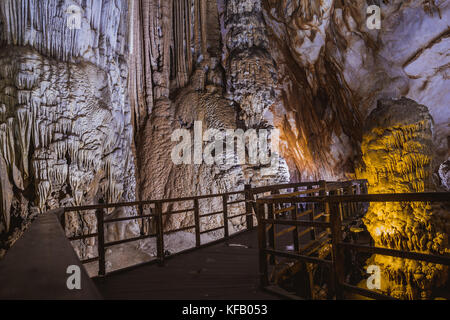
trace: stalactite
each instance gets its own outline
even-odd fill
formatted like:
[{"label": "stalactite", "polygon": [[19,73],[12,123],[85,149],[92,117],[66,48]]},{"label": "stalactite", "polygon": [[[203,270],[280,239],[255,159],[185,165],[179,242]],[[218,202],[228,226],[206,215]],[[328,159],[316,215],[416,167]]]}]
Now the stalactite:
[{"label": "stalactite", "polygon": [[191,34],[192,22],[192,17],[191,19],[192,13],[191,15],[192,7],[191,0],[185,0],[185,5],[184,16],[186,35],[185,44],[186,42],[185,50],[187,70],[187,75],[190,75],[192,71],[193,61],[191,47],[191,40],[192,32]]},{"label": "stalactite", "polygon": [[29,172],[28,168],[29,160],[29,150],[31,137],[32,119],[32,115],[29,111],[29,109],[21,108],[17,110],[18,126],[20,150],[20,155],[22,168],[23,178],[26,179],[29,177]]},{"label": "stalactite", "polygon": [[198,56],[201,52],[201,36],[200,29],[201,31],[200,24],[201,26],[200,11],[200,1],[202,0],[193,0],[194,2],[193,10],[194,12],[194,51],[197,55],[194,57],[197,61]]},{"label": "stalactite", "polygon": [[[265,179],[261,176],[259,168],[249,168],[248,175],[244,179],[243,172],[244,168],[220,166],[214,166],[213,169],[203,166],[192,168],[174,166],[170,157],[170,151],[173,146],[170,136],[175,128],[179,128],[180,122],[186,122],[189,126],[193,120],[205,120],[205,127],[218,128],[232,128],[236,126],[235,108],[240,106],[232,106],[232,101],[225,98],[226,76],[228,65],[223,58],[222,45],[223,41],[221,29],[223,16],[220,18],[219,5],[216,0],[183,0],[166,2],[171,9],[166,11],[167,7],[161,5],[153,10],[144,10],[140,13],[134,12],[134,20],[145,27],[147,21],[156,21],[148,37],[136,38],[135,48],[143,48],[143,53],[133,54],[132,61],[145,61],[145,55],[149,55],[151,61],[160,62],[150,65],[145,84],[138,78],[131,89],[136,95],[134,110],[141,112],[140,102],[145,101],[147,114],[135,114],[136,119],[146,119],[144,124],[138,123],[141,135],[136,139],[139,152],[139,191],[141,199],[169,197],[219,192],[236,188],[246,179],[250,181],[254,177],[255,184],[264,183]],[[167,226],[189,223],[188,219],[180,218],[166,220]],[[269,179],[286,179],[282,162],[279,176]],[[154,6],[154,0],[142,1],[142,8]],[[184,184],[194,180],[195,189]],[[212,211],[218,203],[212,203],[207,205]],[[205,223],[213,225],[215,218]],[[266,75],[264,70],[255,77]],[[171,56],[171,63],[167,58],[168,51]],[[189,81],[183,81],[185,72]],[[259,70],[249,68],[250,73]],[[261,78],[255,82],[265,82]],[[251,91],[250,83],[246,90]],[[259,22],[255,18],[251,23]]]},{"label": "stalactite", "polygon": [[208,54],[207,49],[207,0],[200,0],[200,19],[201,29],[200,27],[201,33],[201,52],[205,60],[206,59],[207,59]]},{"label": "stalactite", "polygon": [[[7,171],[8,171],[7,166],[3,158],[4,157],[0,157],[0,172],[3,174],[0,174],[0,210],[1,216],[0,214],[1,221],[0,225],[3,225],[4,230],[0,230],[0,233],[5,232],[9,232],[10,228],[11,214],[10,209],[13,196],[12,186],[9,181]],[[1,132],[0,130],[0,144],[1,142]]]},{"label": "stalactite", "polygon": [[175,1],[174,8],[175,15],[174,18],[174,22],[175,26],[174,33],[175,40],[174,44],[175,52],[176,50],[175,58],[177,85],[178,88],[182,88],[187,84],[188,80],[188,72],[186,68],[186,64],[190,62],[186,57],[187,45],[187,37],[188,33],[186,29],[185,19],[186,13],[185,1]]},{"label": "stalactite", "polygon": [[48,181],[40,181],[38,184],[37,189],[38,203],[38,207],[41,212],[44,212],[46,208],[45,205],[51,190],[50,182]]},{"label": "stalactite", "polygon": [[[64,1],[50,0],[45,3],[37,0],[9,0],[0,2],[0,13],[4,28],[0,30],[0,114],[0,156],[4,161],[7,170],[0,172],[1,210],[4,224],[9,227],[9,207],[13,198],[25,210],[37,208],[40,212],[60,206],[93,203],[98,197],[99,184],[112,184],[113,201],[134,200],[134,164],[131,146],[131,121],[126,89],[127,73],[126,57],[127,53],[127,1]],[[66,11],[70,4],[82,7],[81,30],[70,30],[66,24],[67,16]],[[96,222],[80,218],[69,226],[68,234],[79,232],[79,226]],[[103,160],[107,155],[114,168],[114,172],[108,176],[100,170]],[[11,197],[5,178],[15,185],[19,191]],[[31,212],[15,212],[26,221]],[[8,246],[19,236],[11,234]],[[108,182],[109,177],[115,181]]]}]

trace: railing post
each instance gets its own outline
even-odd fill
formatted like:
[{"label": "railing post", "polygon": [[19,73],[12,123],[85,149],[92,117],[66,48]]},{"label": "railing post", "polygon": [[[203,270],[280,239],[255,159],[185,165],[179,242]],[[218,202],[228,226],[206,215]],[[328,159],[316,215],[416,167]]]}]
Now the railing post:
[{"label": "railing post", "polygon": [[228,218],[228,197],[227,195],[223,195],[222,198],[223,213],[224,227],[224,237],[227,238],[229,237]]},{"label": "railing post", "polygon": [[361,193],[361,185],[362,184],[358,183],[355,185],[355,194],[360,195]]},{"label": "railing post", "polygon": [[[347,215],[344,209],[343,210],[343,205],[340,201],[338,204],[338,209],[341,222],[342,221],[345,219],[343,218],[347,219],[348,217],[348,213]],[[335,193],[339,196],[341,196],[343,193],[342,188],[341,190],[340,188],[333,192],[333,196]]]},{"label": "railing post", "polygon": [[194,210],[195,228],[195,233],[196,243],[196,247],[200,247],[201,243],[200,234],[200,225],[199,206],[199,202],[197,198],[196,198],[192,201],[194,201]]},{"label": "railing post", "polygon": [[266,254],[265,250],[267,245],[266,236],[265,210],[267,208],[267,204],[263,205],[259,203],[256,203],[258,226],[257,228],[258,230],[259,258],[260,282],[262,287],[266,287],[269,283],[268,278],[268,270]]},{"label": "railing post", "polygon": [[[273,223],[272,223],[270,228],[268,240],[269,240],[269,245],[271,249],[275,250],[275,231],[276,225]],[[268,218],[271,219],[276,220],[276,216],[274,213],[274,204],[272,203],[268,204],[266,204],[268,207]],[[275,258],[275,257],[272,253],[270,256],[270,264],[273,265],[276,263]]]},{"label": "railing post", "polygon": [[[310,212],[308,215],[310,221],[314,221],[315,211],[315,203],[308,203],[309,208]],[[312,241],[314,241],[316,238],[316,231],[314,226],[311,227],[310,236]],[[314,194],[309,193],[308,196],[314,196]],[[307,189],[312,189],[312,186],[308,186]]]},{"label": "railing post", "polygon": [[[293,239],[294,249],[297,254],[299,251],[299,239],[298,230],[298,226],[295,226],[294,230],[293,231]],[[298,209],[297,204],[296,202],[294,208],[291,212],[291,217],[293,221],[297,220],[298,213]]]},{"label": "railing post", "polygon": [[[106,272],[105,250],[104,224],[104,209],[97,209],[96,212],[97,223],[98,243],[97,245],[98,249],[98,275],[101,276],[105,276]],[[101,202],[103,201],[98,201]]]},{"label": "railing post", "polygon": [[[355,211],[355,204],[352,202],[348,202],[348,216],[350,217],[354,217]],[[354,195],[354,189],[352,185],[351,185],[346,188],[347,190],[347,194],[350,195]]]},{"label": "railing post", "polygon": [[[361,181],[359,185],[359,194],[367,194],[367,183],[365,181]],[[358,209],[358,214],[361,214],[363,210],[363,203],[359,202],[357,203]]]},{"label": "railing post", "polygon": [[146,230],[145,225],[145,221],[143,221],[147,219],[142,218],[144,214],[143,205],[141,204],[138,205],[139,216],[141,217],[140,222],[141,220],[141,225],[140,232],[141,236],[145,235]]},{"label": "railing post", "polygon": [[64,231],[65,236],[66,234],[66,213],[65,208],[62,208],[63,211],[62,212],[60,218],[60,222],[62,227]]},{"label": "railing post", "polygon": [[[320,180],[319,182],[319,186],[322,190],[319,191],[319,196],[326,196],[327,194],[327,188],[326,181],[324,180]],[[329,222],[330,221],[330,217],[326,215],[325,216],[325,222]],[[324,212],[325,212],[325,206],[323,203],[321,206],[321,211]]]},{"label": "railing post", "polygon": [[368,189],[367,182],[365,181],[363,181],[361,185],[361,194],[368,194]]},{"label": "railing post", "polygon": [[158,229],[158,219],[156,215],[157,214],[156,211],[156,204],[154,204],[155,206],[152,208],[151,204],[149,207],[149,212],[152,216],[148,218],[148,230],[149,234],[156,234]]},{"label": "railing post", "polygon": [[246,202],[245,201],[246,218],[246,222],[247,230],[249,230],[253,229],[254,225],[253,226],[253,221],[252,206],[251,201],[255,201],[253,195],[251,191],[251,185],[249,184],[245,184],[244,187],[245,194],[245,198]]},{"label": "railing post", "polygon": [[[276,224],[271,224],[271,226],[268,237],[269,245],[271,249],[275,250],[276,244],[276,236],[275,238],[276,230]],[[268,218],[271,219],[276,220],[277,218],[277,214],[274,214],[275,206],[274,202],[269,204],[267,204],[268,208]],[[271,254],[269,260],[271,265],[275,265],[276,261],[275,256]],[[278,189],[274,189],[272,190],[271,191],[271,195],[276,195],[280,194],[280,190]],[[278,209],[280,209],[282,204],[278,204]]]},{"label": "railing post", "polygon": [[157,257],[159,260],[159,264],[163,266],[164,260],[164,237],[162,213],[162,203],[160,202],[156,202],[155,205],[155,209],[157,217],[156,216],[157,221],[156,225],[157,233]]},{"label": "railing post", "polygon": [[331,225],[332,247],[332,269],[333,285],[337,300],[340,300],[344,298],[342,290],[341,285],[344,281],[344,257],[341,248],[339,244],[342,240],[341,222],[338,210],[338,206],[333,203],[332,210],[330,210],[330,203],[326,201],[325,205],[326,209],[331,215]]}]

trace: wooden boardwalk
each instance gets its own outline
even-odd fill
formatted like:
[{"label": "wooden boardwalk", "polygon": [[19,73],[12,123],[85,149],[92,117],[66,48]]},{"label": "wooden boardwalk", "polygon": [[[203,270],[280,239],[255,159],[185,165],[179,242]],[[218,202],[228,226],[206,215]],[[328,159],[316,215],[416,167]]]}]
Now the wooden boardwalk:
[{"label": "wooden boardwalk", "polygon": [[[135,269],[116,274],[112,274],[103,279],[99,278],[95,280],[99,290],[105,299],[215,299],[259,300],[278,299],[278,297],[259,288],[258,267],[258,255],[257,234],[255,229],[236,236],[224,242],[179,255],[165,261],[164,266],[159,266],[155,264],[139,267]],[[233,246],[233,244],[245,245],[247,247]]]},{"label": "wooden boardwalk", "polygon": [[[75,299],[101,299],[99,292],[85,271],[70,243],[66,240],[66,236],[59,222],[54,213],[47,212],[36,219],[23,235],[8,252],[4,259],[0,261],[0,299]],[[81,273],[81,290],[69,290],[66,283],[70,275],[65,272],[70,265],[79,266]]]}]

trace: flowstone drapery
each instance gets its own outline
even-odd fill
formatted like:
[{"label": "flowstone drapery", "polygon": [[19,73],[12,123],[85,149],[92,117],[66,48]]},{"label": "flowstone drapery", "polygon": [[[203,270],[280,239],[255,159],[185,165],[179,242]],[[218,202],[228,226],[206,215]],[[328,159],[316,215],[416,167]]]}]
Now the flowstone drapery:
[{"label": "flowstone drapery", "polygon": [[[426,107],[406,98],[396,100],[381,100],[378,106],[368,117],[362,145],[363,162],[360,177],[369,180],[369,193],[402,193],[434,191],[431,183],[432,161],[434,155],[432,141],[433,120]],[[371,204],[363,220],[374,241],[376,246],[400,250],[436,254],[450,254],[449,238],[449,226],[450,212],[440,205],[421,202],[400,203],[396,202],[378,202]],[[379,266],[383,275],[381,290],[393,296],[400,298],[417,299],[423,297],[430,298],[433,289],[444,284],[448,276],[448,267],[424,262],[379,255],[374,255],[367,264]]]},{"label": "flowstone drapery", "polygon": [[[132,127],[126,88],[128,70],[125,61],[127,50],[127,1],[94,1],[84,5],[79,29],[70,29],[67,23],[69,6],[81,8],[81,4],[68,1],[7,0],[0,3],[1,30],[0,69],[0,112],[1,204],[3,240],[6,247],[12,244],[35,215],[54,208],[95,203],[100,199],[109,202],[134,200],[135,194],[134,157],[132,153]],[[69,214],[67,224],[67,231],[69,236],[95,232],[95,218],[92,212]],[[94,242],[75,244],[80,257],[89,257],[95,255]]]}]

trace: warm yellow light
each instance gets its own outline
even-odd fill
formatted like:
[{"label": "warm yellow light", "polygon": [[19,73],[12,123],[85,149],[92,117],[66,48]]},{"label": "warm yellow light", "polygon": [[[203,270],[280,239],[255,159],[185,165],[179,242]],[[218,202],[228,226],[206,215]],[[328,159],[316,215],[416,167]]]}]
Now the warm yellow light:
[{"label": "warm yellow light", "polygon": [[[416,104],[412,101],[404,99],[400,101],[386,102],[392,105],[380,105],[371,120],[371,125],[364,134],[361,148],[364,165],[357,172],[357,177],[368,179],[368,193],[395,193],[424,192],[431,187],[432,165],[433,161],[431,119],[426,108]],[[427,203],[419,202],[380,202],[371,204],[363,220],[376,246],[399,250],[437,254],[449,253],[448,238],[444,221],[448,220],[449,215]],[[418,298],[430,295],[432,288],[442,286],[447,278],[447,267],[430,263],[380,255],[373,255],[369,264],[379,265],[383,269],[384,292],[400,298]]]}]

